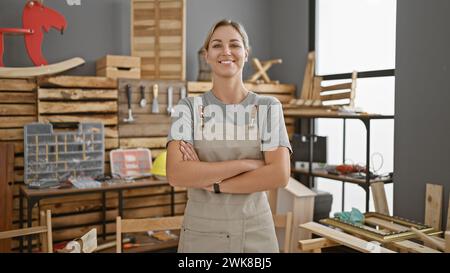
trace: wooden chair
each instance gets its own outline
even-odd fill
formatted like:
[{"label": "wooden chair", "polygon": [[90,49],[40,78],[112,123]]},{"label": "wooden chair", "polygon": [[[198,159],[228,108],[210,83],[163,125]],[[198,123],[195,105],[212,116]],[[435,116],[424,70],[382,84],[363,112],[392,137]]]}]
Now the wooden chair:
[{"label": "wooden chair", "polygon": [[351,81],[347,83],[343,83],[325,86],[322,86],[323,77],[314,76],[313,95],[312,100],[319,100],[324,105],[330,105],[345,106],[354,107],[354,102],[355,98],[356,88],[357,72],[353,70]]},{"label": "wooden chair", "polygon": [[274,224],[276,229],[285,228],[283,248],[280,248],[280,252],[287,253],[291,252],[290,251],[291,237],[292,233],[293,217],[293,212],[288,212],[285,214],[277,214],[276,212],[277,198],[277,194],[278,190],[276,189],[274,190],[266,191],[268,198],[269,204],[272,212]]},{"label": "wooden chair", "polygon": [[290,245],[292,229],[292,223],[293,221],[292,212],[287,212],[286,214],[280,215],[282,214],[277,214],[273,215],[274,225],[275,223],[275,228],[285,228],[284,232],[285,232],[284,238],[283,249],[280,249],[280,252],[285,253],[289,253],[290,251]]},{"label": "wooden chair", "polygon": [[181,229],[182,224],[183,220],[183,216],[163,217],[156,218],[134,219],[122,219],[119,215],[116,219],[116,253],[122,253],[122,233],[134,233],[152,231],[172,230],[176,230]]},{"label": "wooden chair", "polygon": [[5,239],[24,236],[35,234],[39,234],[42,247],[42,252],[53,253],[52,227],[51,216],[51,211],[47,210],[46,212],[42,211],[40,213],[40,226],[19,229],[0,232],[0,240]]},{"label": "wooden chair", "polygon": [[317,76],[315,74],[315,67],[316,63],[315,56],[315,52],[309,52],[307,58],[307,62],[304,75],[301,93],[299,99],[294,99],[289,102],[288,107],[311,106],[317,107],[328,106],[347,106],[354,107],[354,103],[356,88],[357,71],[353,71],[351,81],[347,83],[335,84],[334,85],[322,86],[323,77]]}]

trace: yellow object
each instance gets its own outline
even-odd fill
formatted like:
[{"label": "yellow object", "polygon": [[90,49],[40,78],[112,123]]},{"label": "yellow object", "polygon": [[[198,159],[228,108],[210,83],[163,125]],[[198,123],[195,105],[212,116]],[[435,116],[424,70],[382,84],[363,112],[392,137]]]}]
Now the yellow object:
[{"label": "yellow object", "polygon": [[166,176],[166,162],[167,152],[165,151],[163,152],[162,152],[158,155],[153,163],[152,170],[151,168],[151,173],[156,176]]}]

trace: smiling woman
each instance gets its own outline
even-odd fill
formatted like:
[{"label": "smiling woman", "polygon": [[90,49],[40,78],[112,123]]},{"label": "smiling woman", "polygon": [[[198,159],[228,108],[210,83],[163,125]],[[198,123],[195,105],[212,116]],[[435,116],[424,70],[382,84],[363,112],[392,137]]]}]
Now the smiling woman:
[{"label": "smiling woman", "polygon": [[242,71],[249,54],[249,44],[247,34],[240,24],[227,20],[222,20],[213,26],[204,44],[205,59],[211,67],[213,86],[212,90],[198,97],[189,97],[180,101],[172,115],[173,121],[168,137],[167,178],[172,186],[188,187],[188,200],[178,248],[179,252],[278,252],[278,246],[271,212],[265,191],[286,186],[290,175],[290,166],[289,153],[291,149],[285,126],[281,104],[276,98],[258,95],[246,89],[242,79]]}]

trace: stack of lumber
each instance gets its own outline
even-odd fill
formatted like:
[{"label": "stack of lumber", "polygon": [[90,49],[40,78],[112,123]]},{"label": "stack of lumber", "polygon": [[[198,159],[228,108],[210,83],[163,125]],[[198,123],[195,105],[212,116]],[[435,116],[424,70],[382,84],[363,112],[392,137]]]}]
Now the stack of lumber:
[{"label": "stack of lumber", "polygon": [[141,57],[142,61],[141,66],[141,77],[144,79],[185,80],[185,21],[185,0],[131,0],[131,55]]},{"label": "stack of lumber", "polygon": [[[18,228],[19,213],[19,187],[24,184],[24,170],[23,168],[24,160],[23,156],[24,152],[23,137],[24,139],[23,125],[37,121],[37,110],[36,101],[37,85],[35,79],[0,79],[0,142],[4,142],[14,144],[14,184],[12,188],[13,202],[12,218],[13,224],[12,228]],[[37,220],[38,211],[36,208],[33,212],[33,219]],[[1,198],[10,198],[2,196]],[[1,175],[4,176],[3,172]]]}]

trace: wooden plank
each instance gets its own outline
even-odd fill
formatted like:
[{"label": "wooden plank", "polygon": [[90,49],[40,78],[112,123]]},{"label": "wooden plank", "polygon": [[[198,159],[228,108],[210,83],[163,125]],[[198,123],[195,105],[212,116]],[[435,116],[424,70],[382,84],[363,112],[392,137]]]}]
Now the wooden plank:
[{"label": "wooden plank", "polygon": [[[373,251],[369,242],[356,237],[336,230],[320,224],[313,222],[309,222],[300,225],[300,227],[308,230],[316,234],[351,248],[366,253],[370,253]],[[396,253],[392,251],[383,247],[379,247],[375,250],[380,253]]]},{"label": "wooden plank", "polygon": [[24,126],[25,125],[36,121],[36,117],[34,116],[10,116],[4,117],[0,116],[0,128],[19,128]]},{"label": "wooden plank", "polygon": [[398,248],[407,252],[418,253],[441,253],[441,252],[423,245],[407,240],[403,240],[405,241],[394,242],[393,241],[392,246]]},{"label": "wooden plank", "polygon": [[28,104],[32,104],[36,103],[36,94],[33,92],[0,92],[0,102],[3,103],[15,103]]},{"label": "wooden plank", "polygon": [[[130,30],[131,28],[131,55],[142,57],[151,57],[151,60],[141,60],[141,77],[149,79],[185,79],[185,53],[186,17],[185,0],[176,0],[168,2],[162,1],[147,1],[143,2],[134,0],[131,3]],[[181,53],[174,59],[169,61],[173,66],[166,63],[167,61],[161,53],[169,49],[179,50]],[[164,73],[164,71],[170,71],[174,73]],[[146,64],[151,62],[151,66]]]},{"label": "wooden plank", "polygon": [[316,249],[319,249],[331,247],[341,245],[337,243],[332,241],[325,238],[316,238],[314,239],[301,240],[298,242],[298,246],[301,251],[306,251],[304,252],[312,251]]},{"label": "wooden plank", "polygon": [[72,100],[76,101],[81,100],[118,100],[118,93],[117,89],[72,89],[50,88],[38,88],[38,100]]},{"label": "wooden plank", "polygon": [[79,115],[76,114],[72,115],[39,115],[38,120],[45,123],[49,122],[53,123],[66,122],[102,122],[105,126],[112,125],[117,125],[118,123],[118,119],[117,115],[113,114],[91,114],[87,115],[77,114]]},{"label": "wooden plank", "polygon": [[445,243],[440,241],[433,237],[425,234],[421,232],[413,227],[412,226],[411,231],[419,237],[419,239],[430,246],[434,246],[432,247],[442,251],[445,251]]},{"label": "wooden plank", "polygon": [[96,71],[96,75],[101,76],[103,76],[116,79],[120,78],[139,79],[141,76],[141,72],[140,68],[132,68],[128,70],[124,70],[116,68],[110,67],[105,67],[107,68],[99,69]]},{"label": "wooden plank", "polygon": [[400,225],[381,219],[372,217],[369,217],[364,220],[366,222],[365,223],[374,225],[393,231],[398,232],[410,230],[408,229],[410,228]]},{"label": "wooden plank", "polygon": [[323,95],[320,96],[320,100],[323,102],[323,101],[334,100],[349,99],[351,98],[351,94],[350,92],[346,92],[344,93],[339,93],[335,94]]},{"label": "wooden plank", "polygon": [[371,183],[370,187],[371,189],[375,207],[375,212],[381,213],[386,215],[390,215],[385,191],[384,184],[383,182],[379,182],[375,183]]},{"label": "wooden plank", "polygon": [[121,219],[122,231],[123,233],[130,232],[130,233],[137,232],[144,232],[150,230],[171,230],[180,229],[183,221],[183,216],[176,216],[172,217],[161,217],[150,219]]},{"label": "wooden plank", "polygon": [[107,150],[114,149],[119,147],[119,139],[117,138],[106,138],[105,141],[105,149]]},{"label": "wooden plank", "polygon": [[351,82],[349,83],[345,83],[333,85],[323,86],[321,88],[321,92],[325,92],[337,90],[342,90],[349,89],[349,91],[352,87],[352,83]]},{"label": "wooden plank", "polygon": [[155,137],[153,138],[122,138],[118,141],[120,141],[120,147],[125,148],[137,148],[141,147],[150,148],[165,148],[167,140],[167,138],[165,137]]},{"label": "wooden plank", "polygon": [[450,231],[450,197],[449,199],[449,203],[447,213],[447,220],[446,227],[446,231]]},{"label": "wooden plank", "polygon": [[32,91],[37,87],[36,81],[34,78],[26,79],[4,79],[0,78],[0,91],[23,91],[27,92]]},{"label": "wooden plank", "polygon": [[[145,218],[170,215],[171,213],[171,209],[170,204],[166,206],[153,207],[143,208],[133,209],[129,210],[125,209],[124,212],[124,218]],[[175,212],[176,214],[180,214],[184,213],[185,205],[185,204],[181,205],[175,205]]]},{"label": "wooden plank", "polygon": [[445,234],[445,251],[446,253],[450,253],[450,231],[446,231]]},{"label": "wooden plank", "polygon": [[79,57],[75,57],[70,59],[56,63],[51,64],[47,65],[36,66],[26,67],[0,67],[0,77],[5,78],[25,78],[43,76],[60,73],[71,69],[81,65],[85,63],[85,61]]},{"label": "wooden plank", "polygon": [[51,114],[62,113],[60,114],[69,113],[106,113],[117,112],[118,107],[117,102],[106,101],[102,102],[72,102],[68,103],[64,102],[39,102],[39,114]]},{"label": "wooden plank", "polygon": [[[73,226],[74,222],[78,225],[88,225],[92,223],[99,222],[102,220],[102,211],[92,212],[80,214],[65,216],[53,217],[52,222],[54,228],[61,229],[61,228]],[[118,208],[114,209],[106,209],[106,221],[113,221],[118,214]]]},{"label": "wooden plank", "polygon": [[28,235],[42,233],[47,231],[47,227],[43,226],[38,226],[36,227],[26,228],[18,230],[14,230],[2,232],[0,232],[0,239],[15,237]]},{"label": "wooden plank", "polygon": [[[152,114],[148,113],[144,114],[136,113],[133,110],[133,114],[134,122],[131,124],[141,124],[140,126],[142,126],[142,124],[166,124],[168,126],[172,125],[171,124],[171,117],[166,114],[163,113],[159,114]],[[122,122],[124,119],[128,117],[128,113],[123,112],[125,111],[121,111],[120,110],[119,115],[120,126],[127,123]],[[150,107],[145,107],[148,108],[150,112]],[[160,109],[161,111],[161,107],[160,105]]]},{"label": "wooden plank", "polygon": [[22,129],[0,129],[0,141],[7,140],[23,140],[24,136],[24,130]]},{"label": "wooden plank", "polygon": [[146,126],[137,126],[133,124],[121,124],[119,127],[119,132],[120,138],[138,137],[163,136],[167,136],[167,135],[169,131],[170,125],[166,124],[149,124]]},{"label": "wooden plank", "polygon": [[105,67],[109,67],[128,68],[138,68],[140,67],[141,61],[139,57],[128,56],[112,55],[107,55],[99,59],[96,63],[96,68],[97,70],[101,69]]},{"label": "wooden plank", "polygon": [[442,224],[442,215],[443,193],[443,185],[427,184],[426,187],[425,213],[425,219],[424,224],[432,227],[437,230],[441,230]]},{"label": "wooden plank", "polygon": [[306,67],[304,72],[304,76],[302,86],[301,95],[300,93],[300,98],[304,100],[310,99],[309,95],[312,93],[311,90],[313,87],[313,82],[315,66],[315,53],[313,52],[309,52],[307,56],[307,62]]},{"label": "wooden plank", "polygon": [[31,116],[36,115],[36,107],[35,105],[25,104],[0,104],[0,116]]},{"label": "wooden plank", "polygon": [[55,77],[43,77],[38,80],[38,85],[41,87],[57,87],[80,88],[92,88],[109,89],[113,89],[117,88],[117,81],[114,79],[104,77],[78,76],[57,76]]},{"label": "wooden plank", "polygon": [[[260,84],[248,83],[244,83],[246,88],[256,93],[274,93],[281,94],[279,93],[291,94],[291,95],[295,94],[295,85],[287,84]],[[212,82],[193,82],[191,81],[187,83],[187,88],[188,92],[206,92],[212,89]]]},{"label": "wooden plank", "polygon": [[[10,143],[0,143],[0,211],[0,231],[12,230],[13,211],[13,193],[12,191],[14,182],[13,178],[14,162],[14,145]],[[9,252],[11,248],[11,242],[10,238],[5,240],[0,240],[0,253]]]}]

